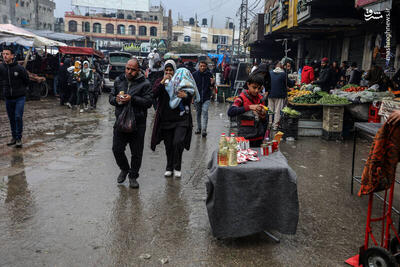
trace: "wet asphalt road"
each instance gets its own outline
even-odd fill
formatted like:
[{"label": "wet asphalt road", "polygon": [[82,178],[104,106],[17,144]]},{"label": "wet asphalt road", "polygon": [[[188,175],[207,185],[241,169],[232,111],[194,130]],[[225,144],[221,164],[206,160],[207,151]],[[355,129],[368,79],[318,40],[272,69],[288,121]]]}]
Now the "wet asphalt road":
[{"label": "wet asphalt road", "polygon": [[[149,149],[153,111],[149,115],[143,163],[139,190],[128,189],[127,183],[121,186],[116,185],[116,177],[119,172],[111,152],[112,128],[114,120],[113,110],[103,94],[97,111],[83,114],[58,106],[54,99],[27,103],[25,111],[25,147],[19,151],[5,146],[10,134],[3,101],[0,105],[0,266],[162,266],[161,260],[168,259],[169,266],[345,266],[344,260],[355,254],[362,243],[365,224],[367,200],[350,194],[350,175],[352,142],[337,143],[324,141],[318,138],[303,138],[293,143],[283,143],[281,149],[298,176],[298,190],[300,206],[300,218],[296,235],[289,236],[276,233],[282,243],[276,244],[263,234],[238,239],[218,240],[212,237],[205,206],[206,192],[206,165],[212,152],[216,148],[219,134],[226,130],[227,118],[225,114],[226,106],[216,103],[210,107],[209,134],[206,139],[193,135],[191,150],[184,152],[182,179],[163,178],[166,159],[163,145],[158,146],[155,153]],[[357,162],[362,162],[367,156],[370,143],[360,140]],[[362,165],[358,163],[357,172],[361,173]],[[150,259],[143,259],[143,254],[150,254]]]}]

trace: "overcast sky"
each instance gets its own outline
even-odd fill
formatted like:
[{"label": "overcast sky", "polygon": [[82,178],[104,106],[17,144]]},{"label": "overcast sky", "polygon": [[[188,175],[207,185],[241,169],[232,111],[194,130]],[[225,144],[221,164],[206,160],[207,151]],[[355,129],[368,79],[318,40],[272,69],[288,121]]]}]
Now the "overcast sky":
[{"label": "overcast sky", "polygon": [[[182,15],[185,20],[195,16],[196,12],[200,23],[202,18],[208,18],[208,25],[210,25],[211,16],[214,16],[214,27],[224,27],[225,25],[226,17],[234,18],[236,26],[238,27],[238,20],[236,17],[236,13],[240,6],[242,0],[162,0],[162,4],[167,10],[170,9],[172,10],[174,24],[177,22],[178,13]],[[54,0],[56,6],[55,17],[63,17],[65,11],[71,11],[71,0]],[[262,2],[265,1],[249,0],[250,9],[253,3]],[[159,4],[160,0],[152,0],[151,4]],[[260,3],[257,9],[261,10],[262,8]]]}]

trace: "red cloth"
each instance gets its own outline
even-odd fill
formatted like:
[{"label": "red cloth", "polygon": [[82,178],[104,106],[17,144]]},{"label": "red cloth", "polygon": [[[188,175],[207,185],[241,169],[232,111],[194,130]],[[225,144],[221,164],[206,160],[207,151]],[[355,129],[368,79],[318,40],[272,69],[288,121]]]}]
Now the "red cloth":
[{"label": "red cloth", "polygon": [[321,61],[327,63],[329,62],[329,59],[326,57],[324,57],[324,59],[323,57]]},{"label": "red cloth", "polygon": [[375,137],[366,163],[362,174],[361,187],[358,196],[365,195],[387,189],[389,189],[395,180],[395,176],[397,164],[400,158],[400,129],[399,125],[392,125],[386,122],[381,129],[377,133]]},{"label": "red cloth", "polygon": [[315,80],[314,69],[312,67],[308,66],[304,66],[303,71],[302,69],[301,79],[301,83],[311,84],[310,83]]},{"label": "red cloth", "polygon": [[230,66],[226,66],[224,70],[224,81],[226,81],[230,78],[229,77],[231,71],[231,67]]}]

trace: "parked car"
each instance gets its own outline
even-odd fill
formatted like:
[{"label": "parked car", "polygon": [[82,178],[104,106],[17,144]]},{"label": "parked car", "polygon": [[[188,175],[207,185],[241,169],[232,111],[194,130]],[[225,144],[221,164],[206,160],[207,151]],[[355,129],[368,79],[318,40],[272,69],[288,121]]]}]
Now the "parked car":
[{"label": "parked car", "polygon": [[127,62],[128,61],[132,58],[132,54],[125,52],[110,52],[109,55],[109,63],[106,70],[104,74],[104,91],[110,91],[114,84],[114,82],[117,77],[125,72],[125,66]]}]

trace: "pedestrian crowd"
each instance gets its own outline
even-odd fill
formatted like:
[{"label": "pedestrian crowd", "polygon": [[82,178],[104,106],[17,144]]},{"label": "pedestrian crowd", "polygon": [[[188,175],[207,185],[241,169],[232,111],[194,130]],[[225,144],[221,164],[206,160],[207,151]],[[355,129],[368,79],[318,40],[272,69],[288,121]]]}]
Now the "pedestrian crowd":
[{"label": "pedestrian crowd", "polygon": [[[221,84],[229,84],[233,89],[238,72],[238,64],[211,62],[200,60],[195,65],[192,61],[185,62],[181,59],[175,60],[162,60],[156,50],[152,50],[147,59],[132,58],[126,63],[124,71],[116,79],[109,95],[109,103],[114,106],[116,120],[114,125],[112,151],[120,171],[116,182],[123,183],[128,176],[130,188],[139,188],[137,180],[142,162],[148,111],[152,106],[155,110],[154,123],[151,136],[151,147],[153,151],[163,141],[167,159],[164,176],[169,177],[174,176],[178,178],[182,177],[182,160],[184,149],[189,150],[191,141],[193,126],[195,134],[207,137],[209,105],[216,99],[216,79]],[[300,71],[294,71],[293,62],[286,60],[255,64],[249,73],[249,77],[242,88],[238,88],[237,96],[227,112],[229,117],[238,119],[238,134],[249,140],[251,145],[256,147],[261,144],[268,124],[272,124],[272,131],[279,128],[280,112],[287,103],[287,91],[297,83],[316,84],[325,92],[348,83],[359,84],[368,79],[368,86],[376,86],[381,90],[390,84],[381,67],[374,65],[364,76],[354,62],[348,67],[344,61],[340,67],[336,61],[330,64],[328,58],[323,58],[318,62],[306,59]],[[60,104],[69,108],[79,107],[80,112],[96,108],[98,98],[102,91],[103,83],[101,68],[98,62],[89,60],[85,57],[64,57],[56,74]],[[9,146],[22,147],[23,115],[26,91],[29,81],[29,73],[14,60],[14,52],[12,48],[5,48],[2,53],[4,62],[0,66],[0,73],[12,135]],[[398,71],[390,82],[400,84],[400,75]],[[125,149],[129,145],[131,153],[131,159],[126,158]],[[192,120],[192,104],[196,111],[196,124]],[[272,111],[274,116],[268,116],[267,110]]]}]

